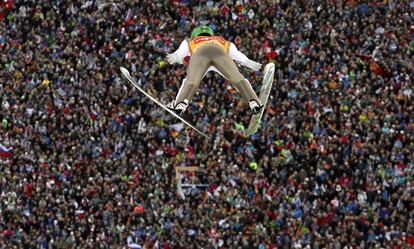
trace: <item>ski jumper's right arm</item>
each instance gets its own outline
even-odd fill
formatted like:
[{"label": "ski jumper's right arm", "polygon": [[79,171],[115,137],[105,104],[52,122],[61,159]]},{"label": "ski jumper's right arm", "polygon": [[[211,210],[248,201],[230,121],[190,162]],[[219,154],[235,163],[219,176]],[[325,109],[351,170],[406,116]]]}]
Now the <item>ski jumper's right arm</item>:
[{"label": "ski jumper's right arm", "polygon": [[234,43],[230,43],[228,54],[232,57],[231,58],[242,65],[247,67],[255,71],[259,70],[260,69],[262,65],[261,64],[249,59],[246,55],[239,51]]}]

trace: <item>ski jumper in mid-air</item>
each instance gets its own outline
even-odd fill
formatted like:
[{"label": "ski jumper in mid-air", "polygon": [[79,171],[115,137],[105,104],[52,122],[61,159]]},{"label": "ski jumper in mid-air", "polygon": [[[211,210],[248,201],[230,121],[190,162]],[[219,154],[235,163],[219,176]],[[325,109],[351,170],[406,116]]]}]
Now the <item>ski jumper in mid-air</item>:
[{"label": "ski jumper in mid-air", "polygon": [[198,26],[192,31],[190,39],[182,41],[178,49],[173,54],[167,54],[166,58],[169,64],[177,63],[182,65],[184,57],[190,56],[187,72],[187,76],[184,80],[174,101],[167,105],[168,108],[182,114],[186,109],[199,87],[200,82],[207,72],[212,71],[216,71],[230,82],[237,90],[248,104],[254,114],[259,113],[264,106],[259,99],[248,80],[240,73],[234,61],[255,71],[260,70],[262,66],[261,64],[251,60],[245,55],[239,51],[234,44],[219,36],[214,36],[213,30],[207,26]]}]

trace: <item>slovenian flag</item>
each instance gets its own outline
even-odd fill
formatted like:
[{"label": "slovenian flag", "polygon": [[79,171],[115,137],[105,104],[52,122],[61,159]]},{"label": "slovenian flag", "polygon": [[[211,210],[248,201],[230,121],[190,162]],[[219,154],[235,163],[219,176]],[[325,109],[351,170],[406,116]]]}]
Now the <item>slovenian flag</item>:
[{"label": "slovenian flag", "polygon": [[13,155],[12,150],[12,148],[7,148],[2,144],[0,142],[0,157],[11,157]]},{"label": "slovenian flag", "polygon": [[6,37],[2,35],[0,35],[0,49],[3,48],[7,41],[6,42]]},{"label": "slovenian flag", "polygon": [[133,22],[133,14],[131,9],[129,8],[126,16],[124,20],[125,26],[128,26],[132,24]]}]

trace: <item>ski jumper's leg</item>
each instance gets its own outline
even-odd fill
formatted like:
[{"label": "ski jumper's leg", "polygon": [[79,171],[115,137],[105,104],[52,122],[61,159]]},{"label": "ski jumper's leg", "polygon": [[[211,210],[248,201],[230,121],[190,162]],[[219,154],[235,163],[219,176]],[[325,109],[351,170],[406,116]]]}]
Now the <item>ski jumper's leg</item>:
[{"label": "ski jumper's leg", "polygon": [[187,70],[187,77],[184,79],[176,98],[174,105],[176,105],[181,102],[184,102],[185,98],[186,100],[191,101],[200,84],[201,81],[207,70],[212,64],[211,59],[208,52],[208,49],[202,47],[194,53],[190,58],[189,64]]},{"label": "ski jumper's leg", "polygon": [[252,100],[256,100],[259,104],[260,102],[250,83],[249,83],[239,71],[235,63],[231,57],[223,50],[218,48],[219,49],[212,49],[213,66],[215,66],[229,81],[237,90],[241,95],[242,97],[247,103]]}]

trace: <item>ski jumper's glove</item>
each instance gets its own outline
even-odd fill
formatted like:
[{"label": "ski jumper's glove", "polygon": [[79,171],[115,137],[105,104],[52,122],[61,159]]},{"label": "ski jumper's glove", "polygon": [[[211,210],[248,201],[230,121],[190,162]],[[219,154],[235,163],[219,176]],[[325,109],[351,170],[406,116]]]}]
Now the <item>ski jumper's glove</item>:
[{"label": "ski jumper's glove", "polygon": [[249,59],[248,60],[242,63],[241,65],[242,65],[251,69],[254,71],[257,71],[261,69],[262,65],[259,63]]},{"label": "ski jumper's glove", "polygon": [[174,53],[170,54],[168,54],[167,53],[166,58],[169,64],[175,64],[173,63],[183,64],[183,61],[180,59],[178,54]]}]

